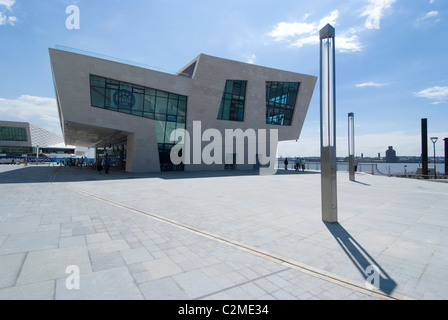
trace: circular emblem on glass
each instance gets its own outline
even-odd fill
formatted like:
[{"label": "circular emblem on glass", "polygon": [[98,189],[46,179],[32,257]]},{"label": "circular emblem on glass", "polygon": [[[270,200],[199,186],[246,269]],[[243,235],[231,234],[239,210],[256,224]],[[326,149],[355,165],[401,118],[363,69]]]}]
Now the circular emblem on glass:
[{"label": "circular emblem on glass", "polygon": [[124,108],[131,109],[135,104],[135,97],[130,91],[126,90],[118,90],[114,93],[113,97],[113,101],[116,106],[120,108]]}]

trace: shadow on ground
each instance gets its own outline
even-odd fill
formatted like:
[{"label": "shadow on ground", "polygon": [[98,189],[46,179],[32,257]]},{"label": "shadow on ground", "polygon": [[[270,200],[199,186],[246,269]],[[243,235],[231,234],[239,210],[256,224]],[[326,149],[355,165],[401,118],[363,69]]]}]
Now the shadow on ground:
[{"label": "shadow on ground", "polygon": [[325,223],[326,226],[346,254],[364,278],[366,282],[380,290],[385,294],[389,295],[393,292],[397,285],[397,284],[375,260],[371,256],[346,230],[343,226],[338,223],[331,224]]},{"label": "shadow on ground", "polygon": [[[247,176],[259,176],[259,171],[242,171],[236,170],[214,171],[203,171],[193,172],[189,171],[177,172],[143,173],[129,173],[112,167],[109,174],[105,174],[104,171],[100,174],[92,167],[85,167],[81,170],[74,167],[44,166],[27,166],[29,167],[20,166],[0,171],[0,184],[33,183],[64,182],[115,180],[139,179],[156,178],[167,180],[176,179],[188,179],[209,178],[224,177]],[[300,175],[319,174],[319,172],[311,171],[300,172],[280,170],[275,175]]]}]

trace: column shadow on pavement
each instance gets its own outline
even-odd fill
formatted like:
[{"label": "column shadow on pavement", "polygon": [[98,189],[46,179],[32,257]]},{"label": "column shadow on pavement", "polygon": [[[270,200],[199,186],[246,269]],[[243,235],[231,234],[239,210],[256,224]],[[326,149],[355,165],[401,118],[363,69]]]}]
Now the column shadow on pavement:
[{"label": "column shadow on pavement", "polygon": [[346,230],[343,226],[338,223],[330,224],[325,222],[325,225],[352,262],[361,274],[365,281],[370,281],[372,274],[372,272],[369,273],[367,269],[371,266],[376,266],[379,271],[379,284],[374,283],[370,283],[384,293],[389,295],[393,292],[397,285],[397,284],[377,262],[373,258]]}]

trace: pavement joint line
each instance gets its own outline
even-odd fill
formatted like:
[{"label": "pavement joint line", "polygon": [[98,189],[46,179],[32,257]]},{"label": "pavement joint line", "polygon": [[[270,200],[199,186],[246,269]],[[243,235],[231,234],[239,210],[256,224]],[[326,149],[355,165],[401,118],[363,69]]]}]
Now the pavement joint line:
[{"label": "pavement joint line", "polygon": [[270,273],[262,276],[260,276],[251,280],[248,280],[244,282],[216,291],[194,299],[195,300],[199,300],[206,299],[206,298],[226,291],[235,288],[251,283],[258,280],[266,278],[270,276],[278,274],[286,271],[290,269],[288,266],[287,268],[286,268],[276,271]]},{"label": "pavement joint line", "polygon": [[173,220],[138,209],[106,199],[96,195],[59,182],[52,183],[64,188],[103,202],[125,209],[170,225],[176,227],[192,232],[196,234],[216,241],[274,262],[302,272],[309,275],[341,286],[379,299],[388,300],[414,300],[416,299],[397,293],[386,294],[380,290],[368,289],[363,283],[323,270],[296,261],[259,248],[255,247],[203,230],[190,226],[175,220]]}]

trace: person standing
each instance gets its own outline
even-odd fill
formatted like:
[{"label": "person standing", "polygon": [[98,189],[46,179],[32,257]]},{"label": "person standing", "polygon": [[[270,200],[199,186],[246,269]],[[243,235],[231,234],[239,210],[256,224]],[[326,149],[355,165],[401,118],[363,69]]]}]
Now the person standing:
[{"label": "person standing", "polygon": [[285,168],[285,170],[288,170],[288,166],[289,162],[288,163],[288,158],[285,158],[284,162]]},{"label": "person standing", "polygon": [[101,158],[102,157],[98,157],[97,164],[97,168],[98,174],[101,174],[103,167],[102,162],[103,162]]}]

